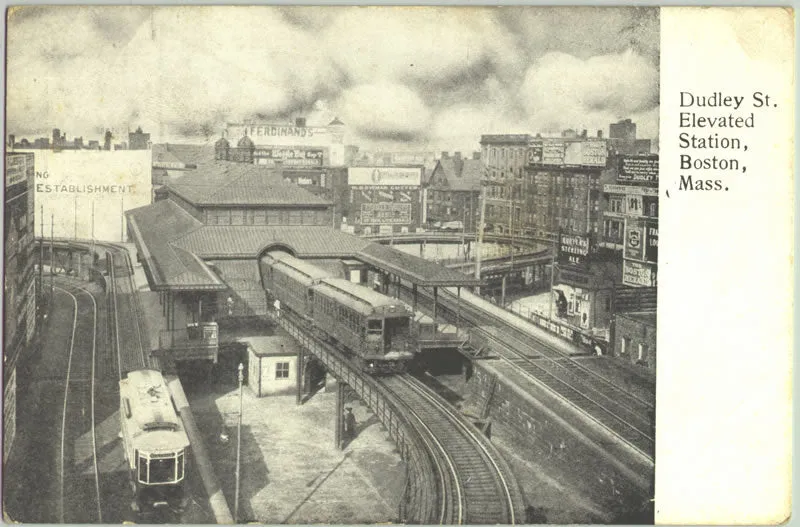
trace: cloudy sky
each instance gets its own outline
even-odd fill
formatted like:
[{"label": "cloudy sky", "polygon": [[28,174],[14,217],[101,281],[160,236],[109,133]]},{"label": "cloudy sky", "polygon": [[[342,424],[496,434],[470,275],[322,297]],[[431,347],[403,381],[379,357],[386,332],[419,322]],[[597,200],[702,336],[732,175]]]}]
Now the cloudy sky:
[{"label": "cloudy sky", "polygon": [[500,8],[324,7],[20,7],[8,15],[7,130],[20,136],[50,135],[51,128],[60,127],[69,137],[100,138],[107,127],[125,135],[138,126],[153,134],[153,141],[199,142],[218,139],[225,123],[251,119],[282,123],[306,115],[309,124],[326,124],[337,115],[348,127],[348,142],[368,148],[477,150],[481,133],[555,132],[567,128],[608,131],[608,123],[630,117],[638,124],[639,137],[658,139],[659,45],[658,8],[580,8],[504,7]]}]

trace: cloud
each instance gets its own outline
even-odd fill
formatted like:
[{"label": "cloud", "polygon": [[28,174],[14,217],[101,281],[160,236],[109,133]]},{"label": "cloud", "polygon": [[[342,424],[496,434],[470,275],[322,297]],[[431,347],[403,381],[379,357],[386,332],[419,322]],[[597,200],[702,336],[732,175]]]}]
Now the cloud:
[{"label": "cloud", "polygon": [[520,90],[520,97],[533,126],[544,131],[554,131],[575,127],[591,129],[604,129],[614,120],[645,112],[658,106],[658,73],[654,66],[641,56],[629,50],[622,53],[598,56],[583,60],[568,54],[556,52],[546,54],[528,69]]},{"label": "cloud", "polygon": [[367,149],[372,142],[432,145],[437,141],[462,151],[475,147],[481,133],[583,126],[607,128],[609,121],[637,116],[657,122],[639,126],[657,132],[658,76],[658,10],[649,8],[297,7],[198,6],[140,7],[20,7],[9,14],[7,127],[15,134],[47,134],[55,126],[72,135],[94,135],[105,127],[124,132],[142,124],[158,142],[219,135],[226,122],[253,119],[280,121],[305,115],[311,124],[324,124],[337,115],[349,126],[353,140]]},{"label": "cloud", "polygon": [[338,106],[345,123],[357,133],[367,138],[383,139],[392,138],[405,142],[424,137],[430,121],[430,112],[421,99],[414,91],[400,84],[378,83],[358,85],[342,93]]}]

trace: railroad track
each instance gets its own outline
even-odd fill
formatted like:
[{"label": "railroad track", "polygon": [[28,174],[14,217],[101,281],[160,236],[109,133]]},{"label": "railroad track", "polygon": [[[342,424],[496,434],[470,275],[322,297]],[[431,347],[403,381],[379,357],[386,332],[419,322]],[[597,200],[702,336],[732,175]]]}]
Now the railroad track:
[{"label": "railroad track", "polygon": [[[439,298],[440,304],[436,312],[443,313],[452,322],[458,318],[472,325],[470,330],[475,347],[489,347],[505,362],[528,378],[537,382],[617,437],[650,462],[654,461],[655,446],[653,404],[617,386],[604,377],[590,370],[570,356],[516,327],[501,317],[478,307],[462,297],[460,306],[455,306],[454,294],[446,290]],[[432,305],[432,296],[424,292],[421,304]],[[486,324],[502,325],[503,331]],[[406,288],[402,290],[407,296],[409,292]]]},{"label": "railroad track", "polygon": [[518,515],[522,499],[514,477],[503,459],[491,443],[473,426],[428,388],[408,374],[382,378],[381,382],[394,393],[398,402],[405,410],[433,459],[438,472],[437,478],[440,492],[439,523],[458,524],[516,524],[520,519]]},{"label": "railroad track", "polygon": [[[74,311],[72,329],[67,352],[67,366],[64,381],[64,394],[61,418],[59,463],[59,489],[58,510],[60,523],[103,523],[102,504],[98,464],[95,413],[96,364],[98,325],[98,312],[96,300],[91,292],[75,284],[61,284],[65,287],[55,286],[55,290],[72,298]],[[76,457],[79,443],[90,448],[93,485],[91,490],[87,488],[86,479],[79,469]],[[77,295],[87,295],[91,302],[84,311],[80,310]],[[83,340],[90,340],[91,344],[86,343],[76,346],[76,336]],[[88,435],[80,434],[88,428]],[[94,502],[90,507],[88,499]]]},{"label": "railroad track", "polygon": [[140,308],[132,279],[132,268],[129,256],[126,249],[109,244],[107,254],[109,282],[109,305],[112,315],[114,342],[117,352],[119,378],[122,379],[126,372],[154,367],[159,370],[154,358],[145,349],[150,347],[145,345],[141,323]]}]

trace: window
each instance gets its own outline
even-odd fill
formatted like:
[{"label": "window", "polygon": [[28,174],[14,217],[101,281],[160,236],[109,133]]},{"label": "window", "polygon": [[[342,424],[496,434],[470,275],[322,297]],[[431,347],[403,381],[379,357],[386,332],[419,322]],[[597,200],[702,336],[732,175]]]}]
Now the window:
[{"label": "window", "polygon": [[646,355],[647,350],[647,346],[645,345],[640,343],[638,346],[638,356],[637,360],[643,360],[643,359]]},{"label": "window", "polygon": [[623,203],[622,202],[622,198],[614,197],[609,199],[609,208],[611,212],[615,212],[619,213],[623,212],[622,207]]},{"label": "window", "polygon": [[625,354],[630,347],[631,343],[630,340],[632,340],[628,337],[623,337],[622,341],[621,342],[621,354]]},{"label": "window", "polygon": [[657,203],[650,203],[648,207],[648,215],[652,217],[656,217],[658,216]]},{"label": "window", "polygon": [[277,362],[275,369],[275,379],[289,379],[289,362]]}]

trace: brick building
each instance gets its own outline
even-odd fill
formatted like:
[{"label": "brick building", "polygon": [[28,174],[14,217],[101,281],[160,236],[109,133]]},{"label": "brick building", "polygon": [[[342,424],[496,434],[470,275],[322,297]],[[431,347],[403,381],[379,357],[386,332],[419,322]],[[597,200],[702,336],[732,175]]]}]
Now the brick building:
[{"label": "brick building", "polygon": [[532,137],[528,134],[503,134],[501,135],[482,135],[481,143],[482,180],[485,186],[485,223],[488,231],[497,233],[522,232],[522,212],[524,205],[522,201],[523,172],[527,162],[528,148]]},{"label": "brick building", "polygon": [[428,180],[427,197],[428,223],[436,223],[445,224],[449,222],[460,222],[466,232],[475,232],[479,219],[480,211],[479,206],[482,166],[479,153],[475,151],[471,159],[463,159],[460,152],[455,152],[451,158],[447,152],[443,152],[441,157],[437,162]]},{"label": "brick building", "polygon": [[615,318],[614,355],[633,364],[644,367],[653,372],[656,370],[657,320],[656,312],[623,313],[617,314]]}]

